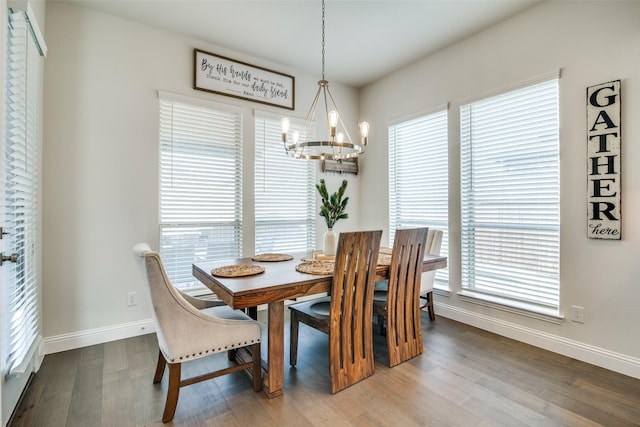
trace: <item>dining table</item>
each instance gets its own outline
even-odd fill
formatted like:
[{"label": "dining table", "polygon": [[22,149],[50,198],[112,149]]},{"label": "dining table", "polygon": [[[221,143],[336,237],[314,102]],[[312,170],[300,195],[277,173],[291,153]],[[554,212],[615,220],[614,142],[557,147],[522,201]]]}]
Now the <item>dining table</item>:
[{"label": "dining table", "polygon": [[[310,274],[297,271],[296,266],[307,260],[315,258],[314,252],[290,253],[291,259],[282,261],[254,261],[253,257],[197,262],[192,265],[192,274],[221,300],[233,309],[247,309],[267,304],[267,359],[262,361],[263,375],[263,390],[270,399],[283,394],[284,380],[284,315],[285,301],[330,291],[332,280],[332,274]],[[263,267],[264,271],[253,275],[238,277],[224,277],[213,275],[212,271],[238,265],[247,266],[251,265]],[[425,255],[422,272],[445,268],[447,265],[447,257],[443,256]],[[389,267],[388,263],[379,263],[376,270],[376,280],[388,279]],[[236,357],[241,361],[246,360],[249,356],[238,350]]]}]

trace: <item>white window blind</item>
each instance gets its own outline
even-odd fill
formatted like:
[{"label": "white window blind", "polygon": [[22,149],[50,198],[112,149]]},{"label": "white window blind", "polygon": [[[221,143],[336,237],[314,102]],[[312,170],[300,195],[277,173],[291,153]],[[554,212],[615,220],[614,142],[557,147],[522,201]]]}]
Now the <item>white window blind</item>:
[{"label": "white window blind", "polygon": [[[393,125],[389,127],[389,197],[390,231],[389,242],[393,242],[395,232],[398,228],[427,227],[444,231],[440,255],[448,256],[448,146],[447,109],[435,113]],[[435,286],[448,288],[448,269],[443,269],[436,272]]]},{"label": "white window blind", "polygon": [[40,52],[45,50],[44,42],[34,39],[34,31],[40,32],[31,28],[25,12],[8,10],[7,64],[5,86],[6,90],[5,109],[6,113],[4,173],[4,195],[5,217],[3,223],[5,255],[12,253],[17,254],[17,262],[4,262],[2,267],[6,289],[3,294],[9,319],[3,319],[4,335],[8,339],[7,348],[2,351],[11,374],[18,375],[24,373],[25,367],[21,366],[28,361],[30,352],[40,336],[39,277],[37,264],[40,245],[38,213],[40,160],[39,149],[41,118],[41,77],[42,63]]},{"label": "white window blind", "polygon": [[283,147],[280,122],[277,118],[257,113],[255,120],[255,253],[277,253],[310,250],[315,249],[316,220],[317,214],[315,206],[315,162],[292,158],[286,155]]},{"label": "white window blind", "polygon": [[461,106],[461,124],[462,288],[505,298],[505,303],[516,305],[520,302],[555,309],[559,307],[559,134],[558,79],[553,79]]},{"label": "white window blind", "polygon": [[238,257],[242,256],[242,169],[241,165],[242,117],[240,113],[177,101],[160,94],[160,251],[168,274],[176,286],[183,289],[200,286],[192,276],[192,262],[208,259],[212,260]]}]

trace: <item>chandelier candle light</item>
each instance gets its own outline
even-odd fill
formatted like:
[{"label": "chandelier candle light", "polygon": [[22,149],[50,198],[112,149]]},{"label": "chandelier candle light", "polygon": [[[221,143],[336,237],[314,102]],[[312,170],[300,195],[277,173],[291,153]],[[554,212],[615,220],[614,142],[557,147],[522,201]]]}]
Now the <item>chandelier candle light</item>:
[{"label": "chandelier candle light", "polygon": [[[302,132],[294,131],[290,142],[288,137],[291,121],[287,118],[283,118],[281,122],[282,126],[282,138],[286,153],[295,158],[318,160],[341,160],[355,158],[364,153],[367,144],[369,125],[366,121],[359,124],[360,135],[360,143],[354,143],[347,130],[329,88],[329,83],[325,78],[325,1],[322,0],[322,79],[318,83],[318,89],[304,122]],[[327,139],[309,140],[315,121],[316,112],[321,96],[327,125]]]}]

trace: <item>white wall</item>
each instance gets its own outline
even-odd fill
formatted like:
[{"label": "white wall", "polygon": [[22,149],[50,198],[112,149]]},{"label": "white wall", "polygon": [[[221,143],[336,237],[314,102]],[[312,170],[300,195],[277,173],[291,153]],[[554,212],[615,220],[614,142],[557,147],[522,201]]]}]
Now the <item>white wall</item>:
[{"label": "white wall", "polygon": [[[45,64],[44,213],[44,333],[47,351],[51,352],[148,331],[151,308],[131,251],[135,242],[146,241],[157,248],[158,128],[157,89],[243,107],[250,113],[253,108],[303,118],[315,93],[318,77],[209,44],[61,2],[48,2],[46,39],[50,52]],[[198,48],[296,76],[296,112],[193,90],[193,48]],[[244,125],[246,217],[252,218],[253,127],[250,119]],[[356,134],[358,95],[356,91],[339,85],[331,85],[346,121],[354,123],[352,134]],[[138,293],[139,306],[127,307],[127,294],[130,290]],[[358,195],[359,181],[350,175],[348,195]],[[348,212],[355,218],[360,217],[356,197],[352,199]],[[355,226],[355,220],[350,219],[340,223],[340,230]],[[325,229],[324,222],[318,221],[318,243]],[[332,175],[327,179],[333,188],[341,177]],[[245,255],[253,254],[252,247],[245,247]]]},{"label": "white wall", "polygon": [[[637,225],[640,215],[640,138],[637,118],[640,113],[640,2],[588,2],[554,1],[544,3],[518,16],[401,70],[364,89],[361,95],[361,115],[379,127],[387,126],[391,121],[449,102],[450,244],[449,268],[451,292],[449,296],[436,295],[436,312],[440,314],[640,378],[640,341],[637,330],[640,319],[637,303],[640,299],[640,229]],[[459,107],[464,99],[493,91],[560,69],[563,73],[560,80],[561,196],[561,313],[568,317],[570,305],[585,307],[585,324],[578,324],[567,320],[558,325],[461,301],[456,293],[460,290]],[[623,236],[621,241],[592,240],[586,237],[586,87],[618,79],[622,80],[622,206]],[[362,227],[383,227],[388,237],[388,211],[377,207],[388,201],[387,135],[379,132],[370,138],[370,150],[363,161],[361,223]]]},{"label": "white wall", "polygon": [[[388,237],[387,125],[390,121],[449,102],[450,106],[450,259],[451,295],[435,297],[438,313],[640,378],[640,343],[634,330],[640,319],[635,303],[640,299],[640,263],[635,262],[640,252],[640,229],[633,224],[640,205],[640,172],[633,166],[640,158],[637,121],[640,67],[640,2],[566,2],[548,2],[406,68],[362,90],[359,116],[373,123],[370,142],[358,177],[348,176],[351,219],[340,223],[338,229],[383,228]],[[157,246],[157,89],[287,115],[285,110],[192,90],[192,51],[196,47],[296,76],[296,117],[304,117],[319,78],[223,48],[59,2],[47,4],[46,37],[50,52],[45,64],[44,181],[44,335],[50,352],[142,332],[152,313],[130,251],[134,243],[143,240]],[[571,305],[585,306],[585,324],[566,321],[558,325],[463,302],[455,294],[460,288],[460,240],[458,107],[463,99],[507,86],[561,68],[561,313],[567,314]],[[623,241],[599,241],[586,239],[586,132],[585,87],[616,79],[622,79],[623,137]],[[331,84],[347,122],[355,124],[358,114],[358,92]],[[251,182],[251,132],[247,136],[245,182]],[[126,306],[126,293],[137,290],[141,304],[131,308]],[[337,186],[342,176],[328,176],[330,185]],[[319,222],[319,240],[325,228]]]}]

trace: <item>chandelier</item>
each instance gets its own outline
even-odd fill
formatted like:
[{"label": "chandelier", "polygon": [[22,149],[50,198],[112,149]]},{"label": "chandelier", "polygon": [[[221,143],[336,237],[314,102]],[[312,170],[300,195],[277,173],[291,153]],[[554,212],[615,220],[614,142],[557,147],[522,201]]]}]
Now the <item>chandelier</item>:
[{"label": "chandelier", "polygon": [[[367,144],[369,125],[366,121],[359,124],[360,136],[360,141],[356,143],[353,142],[346,128],[329,88],[329,83],[325,78],[325,1],[322,0],[322,79],[318,83],[318,89],[306,117],[301,131],[293,131],[290,139],[289,134],[291,121],[287,118],[283,118],[281,122],[282,128],[282,139],[286,153],[295,158],[318,160],[335,160],[339,161],[354,158],[364,153]],[[314,133],[315,118],[320,103],[320,110],[324,110],[324,117],[326,121],[328,139],[309,140]]]}]

